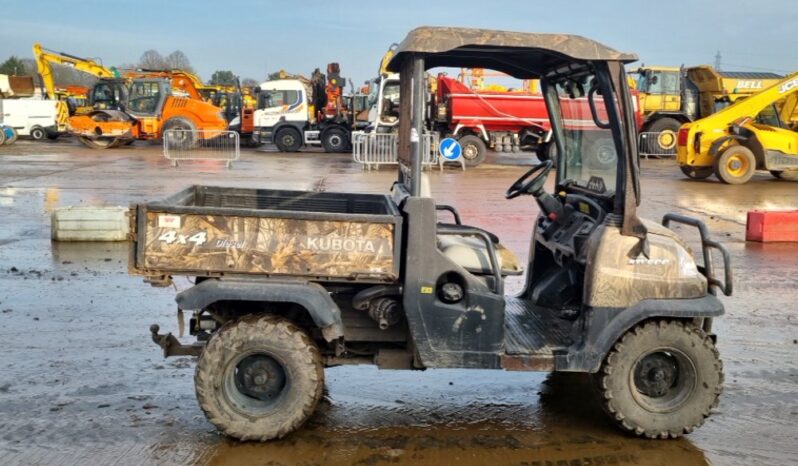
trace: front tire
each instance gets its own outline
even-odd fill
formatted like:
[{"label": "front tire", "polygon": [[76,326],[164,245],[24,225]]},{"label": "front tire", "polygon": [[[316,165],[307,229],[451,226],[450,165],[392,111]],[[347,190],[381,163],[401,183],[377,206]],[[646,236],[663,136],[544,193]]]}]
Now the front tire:
[{"label": "front tire", "polygon": [[663,320],[639,325],[626,333],[607,355],[601,368],[595,377],[604,410],[619,427],[640,436],[651,438],[675,438],[692,431],[703,424],[713,408],[717,406],[723,383],[722,362],[711,338],[701,328],[679,321],[669,321]]},{"label": "front tire", "polygon": [[724,183],[737,185],[746,183],[752,178],[756,170],[756,159],[752,151],[746,147],[741,145],[732,145],[725,149],[720,155],[715,158],[714,169],[717,178]]},{"label": "front tire", "polygon": [[263,441],[280,438],[297,429],[312,415],[322,395],[324,376],[322,361],[317,347],[302,329],[281,317],[249,315],[225,325],[211,338],[199,358],[195,374],[195,389],[200,406],[210,422],[226,435],[242,440]]},{"label": "front tire", "polygon": [[476,167],[485,161],[487,154],[487,148],[485,142],[480,137],[473,135],[466,135],[458,139],[462,151],[461,154],[466,166],[471,167]]},{"label": "front tire", "polygon": [[298,152],[302,144],[302,140],[300,132],[296,129],[292,127],[284,127],[276,132],[274,140],[276,147],[282,152]]}]

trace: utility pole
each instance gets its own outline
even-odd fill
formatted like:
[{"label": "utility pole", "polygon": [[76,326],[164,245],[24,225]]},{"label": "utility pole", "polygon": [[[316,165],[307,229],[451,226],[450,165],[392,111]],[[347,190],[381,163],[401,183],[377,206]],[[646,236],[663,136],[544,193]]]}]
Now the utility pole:
[{"label": "utility pole", "polygon": [[715,68],[717,71],[721,71],[721,52],[718,50],[715,56]]}]

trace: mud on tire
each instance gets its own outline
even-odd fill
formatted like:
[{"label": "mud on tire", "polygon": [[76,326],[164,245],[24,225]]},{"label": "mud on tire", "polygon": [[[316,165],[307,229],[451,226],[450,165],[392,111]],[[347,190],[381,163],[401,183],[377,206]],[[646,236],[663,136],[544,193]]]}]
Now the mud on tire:
[{"label": "mud on tire", "polygon": [[611,419],[623,429],[637,435],[652,438],[675,438],[692,431],[703,424],[713,408],[717,406],[723,383],[722,362],[711,338],[702,330],[692,325],[677,321],[661,320],[639,325],[626,333],[608,354],[598,373],[594,377],[602,406]]},{"label": "mud on tire", "polygon": [[282,437],[300,427],[313,413],[321,397],[324,384],[323,366],[318,349],[303,330],[281,317],[250,315],[224,325],[210,340],[199,358],[195,374],[195,385],[198,402],[210,422],[226,435],[242,440],[264,441]]}]

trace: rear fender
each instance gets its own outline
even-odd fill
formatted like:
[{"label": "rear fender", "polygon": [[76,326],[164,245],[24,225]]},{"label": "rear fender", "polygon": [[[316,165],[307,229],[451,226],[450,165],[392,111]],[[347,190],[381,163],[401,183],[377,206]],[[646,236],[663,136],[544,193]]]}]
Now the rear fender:
[{"label": "rear fender", "polygon": [[180,309],[189,310],[201,310],[218,301],[239,301],[285,303],[293,303],[301,306],[307,310],[313,321],[322,331],[324,337],[328,342],[343,337],[343,327],[340,310],[324,287],[316,283],[294,280],[256,280],[240,278],[242,279],[212,279],[206,280],[176,295],[176,301]]}]

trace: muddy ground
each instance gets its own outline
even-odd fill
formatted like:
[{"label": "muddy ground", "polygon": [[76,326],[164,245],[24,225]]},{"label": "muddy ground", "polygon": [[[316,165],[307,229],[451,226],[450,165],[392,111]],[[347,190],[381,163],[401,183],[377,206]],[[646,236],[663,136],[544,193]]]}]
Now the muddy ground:
[{"label": "muddy ground", "polygon": [[[29,465],[188,464],[306,465],[323,464],[597,465],[602,464],[792,464],[798,453],[798,303],[797,245],[745,243],[745,213],[752,208],[787,209],[798,206],[798,184],[761,174],[744,187],[686,180],[670,160],[643,160],[643,216],[658,219],[668,210],[701,217],[733,253],[736,295],[726,299],[727,315],[715,323],[728,380],[719,407],[703,428],[681,440],[648,441],[631,438],[610,427],[590,401],[583,378],[469,370],[379,371],[371,367],[344,367],[327,370],[327,397],[307,427],[283,440],[264,444],[240,444],[218,435],[199,410],[192,389],[193,363],[189,358],[164,359],[147,334],[149,323],[176,332],[174,289],[155,289],[128,275],[126,244],[53,244],[49,238],[49,213],[59,205],[120,205],[161,198],[193,183],[233,186],[386,192],[395,174],[393,169],[364,173],[345,156],[316,153],[285,154],[246,150],[230,170],[215,162],[192,162],[173,169],[160,155],[160,147],[143,144],[107,151],[91,151],[72,142],[38,143],[22,141],[0,149],[0,373],[0,463]],[[491,229],[522,258],[526,253],[535,209],[531,199],[504,200],[504,190],[535,158],[493,156],[490,164],[462,173],[456,168],[429,171],[435,198],[458,207],[466,222]]]}]

